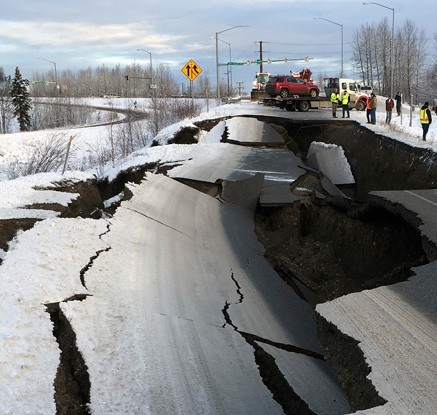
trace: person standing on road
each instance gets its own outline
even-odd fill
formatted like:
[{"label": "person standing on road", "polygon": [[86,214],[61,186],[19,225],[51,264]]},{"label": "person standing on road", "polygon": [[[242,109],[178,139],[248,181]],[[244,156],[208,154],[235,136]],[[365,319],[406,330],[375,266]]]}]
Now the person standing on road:
[{"label": "person standing on road", "polygon": [[419,115],[420,115],[420,121],[423,131],[423,135],[422,140],[426,142],[426,136],[430,126],[432,122],[431,112],[429,109],[429,103],[425,102],[423,106],[421,107]]},{"label": "person standing on road", "polygon": [[394,107],[394,102],[390,95],[386,101],[386,105],[386,124],[390,124],[392,116],[392,111]]},{"label": "person standing on road", "polygon": [[398,92],[395,97],[396,103],[397,116],[400,116],[401,114],[402,97],[400,92]]},{"label": "person standing on road", "polygon": [[336,88],[335,87],[334,92],[331,93],[330,99],[332,106],[332,114],[334,118],[337,118],[336,114],[338,105],[340,99],[340,95],[338,93],[338,89]]},{"label": "person standing on road", "polygon": [[376,116],[377,102],[377,98],[375,94],[373,93],[372,92],[370,100],[371,114],[370,113],[371,119],[371,123],[375,125],[376,123]]},{"label": "person standing on road", "polygon": [[342,98],[342,106],[343,114],[342,118],[345,118],[345,113],[347,113],[347,118],[350,118],[349,105],[350,100],[350,96],[347,91],[348,90],[344,90]]}]

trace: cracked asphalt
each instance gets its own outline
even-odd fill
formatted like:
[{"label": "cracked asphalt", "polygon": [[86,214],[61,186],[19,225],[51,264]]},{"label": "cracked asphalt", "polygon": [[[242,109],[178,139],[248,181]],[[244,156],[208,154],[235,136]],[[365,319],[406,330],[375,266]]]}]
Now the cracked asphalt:
[{"label": "cracked asphalt", "polygon": [[[111,221],[110,232],[101,237],[111,250],[100,254],[86,274],[87,287],[93,295],[81,303],[71,302],[63,305],[77,336],[77,343],[87,363],[91,384],[91,406],[93,413],[104,414],[119,408],[125,413],[139,413],[242,414],[283,414],[301,408],[299,413],[347,413],[349,408],[346,397],[328,364],[321,359],[313,308],[296,295],[277,275],[262,257],[263,250],[253,230],[253,212],[249,208],[218,200],[161,175],[147,174],[141,185],[130,185],[134,197],[122,203]],[[284,368],[289,365],[298,369],[292,374]],[[102,367],[109,367],[111,372],[103,374]],[[99,350],[99,360],[95,359],[95,350]]]}]

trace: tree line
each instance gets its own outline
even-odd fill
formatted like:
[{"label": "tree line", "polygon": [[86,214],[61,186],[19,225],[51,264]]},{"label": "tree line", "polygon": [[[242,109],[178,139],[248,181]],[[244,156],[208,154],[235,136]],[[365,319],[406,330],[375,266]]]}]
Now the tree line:
[{"label": "tree line", "polygon": [[[400,92],[406,102],[413,103],[423,102],[437,97],[437,33],[432,40],[427,39],[424,30],[418,28],[411,20],[406,20],[402,26],[396,28],[393,40],[393,80],[394,94]],[[352,38],[353,62],[355,70],[359,75],[362,83],[373,87],[377,93],[389,96],[391,91],[392,27],[385,18],[381,23],[373,24],[364,24],[355,31]]]},{"label": "tree line", "polygon": [[[113,96],[132,98],[132,103],[135,98],[150,98],[149,111],[153,113],[151,128],[156,133],[171,121],[176,122],[181,116],[185,117],[200,109],[191,102],[187,102],[189,96],[200,97],[206,96],[200,88],[208,88],[207,80],[199,83],[197,89],[192,91],[187,88],[180,88],[167,66],[161,65],[156,68],[142,68],[138,65],[128,66],[123,68],[119,65],[113,68],[108,68],[103,65],[94,69],[90,68],[73,73],[70,69],[58,74],[53,71],[49,71],[45,73],[34,73],[31,81],[22,78],[19,68],[16,69],[14,78],[5,75],[4,70],[0,66],[0,134],[10,132],[13,118],[17,119],[21,131],[76,125],[78,119],[85,120],[86,116],[79,108],[72,109],[70,98]],[[38,97],[51,97],[55,99],[52,105],[38,103]],[[185,98],[175,103],[166,99],[171,97]]]},{"label": "tree line", "polygon": [[68,69],[56,75],[53,70],[33,73],[31,87],[33,96],[52,96],[85,97],[99,97],[110,94],[121,97],[138,98],[188,96],[205,96],[205,89],[210,89],[208,79],[203,79],[195,84],[195,88],[191,91],[188,84],[178,84],[168,66],[161,64],[156,67],[142,67],[137,64],[123,66],[117,65],[112,68],[102,65],[95,68],[90,67],[74,72]]}]

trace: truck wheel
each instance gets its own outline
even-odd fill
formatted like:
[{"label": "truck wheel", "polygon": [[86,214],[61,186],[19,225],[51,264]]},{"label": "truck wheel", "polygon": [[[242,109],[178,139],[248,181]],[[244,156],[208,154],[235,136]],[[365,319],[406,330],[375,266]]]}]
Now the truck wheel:
[{"label": "truck wheel", "polygon": [[315,89],[311,89],[310,92],[310,97],[314,98],[318,97],[316,96],[318,95],[316,90]]},{"label": "truck wheel", "polygon": [[357,111],[364,111],[366,107],[365,101],[361,100],[357,102],[355,107]]},{"label": "truck wheel", "polygon": [[280,92],[280,97],[283,98],[287,98],[289,95],[289,91],[286,89],[282,89]]},{"label": "truck wheel", "polygon": [[298,105],[298,111],[301,112],[307,112],[310,108],[310,102],[308,101],[302,100],[304,101],[300,101]]}]

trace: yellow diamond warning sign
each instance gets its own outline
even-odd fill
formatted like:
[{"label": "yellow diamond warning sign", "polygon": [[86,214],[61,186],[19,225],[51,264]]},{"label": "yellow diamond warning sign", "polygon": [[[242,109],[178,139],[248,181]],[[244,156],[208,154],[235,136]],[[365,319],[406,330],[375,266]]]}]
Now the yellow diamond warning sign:
[{"label": "yellow diamond warning sign", "polygon": [[188,79],[192,81],[203,71],[200,67],[194,60],[190,59],[182,68],[181,70]]}]

